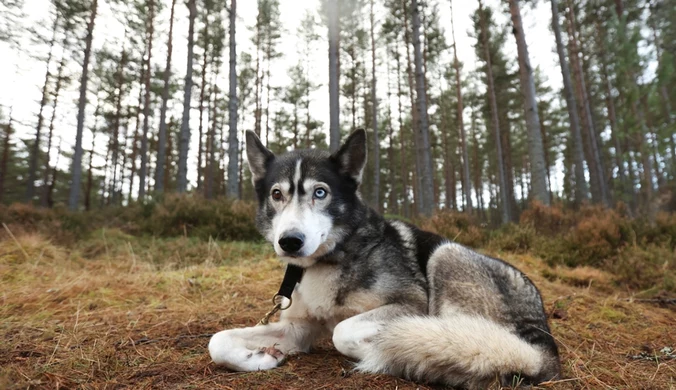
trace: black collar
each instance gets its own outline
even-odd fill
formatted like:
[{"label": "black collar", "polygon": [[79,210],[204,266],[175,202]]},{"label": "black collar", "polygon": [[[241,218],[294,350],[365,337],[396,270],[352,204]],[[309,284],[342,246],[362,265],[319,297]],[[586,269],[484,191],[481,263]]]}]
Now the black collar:
[{"label": "black collar", "polygon": [[279,290],[277,294],[286,297],[287,299],[291,299],[291,296],[297,284],[300,283],[304,273],[304,269],[301,267],[292,264],[288,264],[285,273],[284,277]]}]

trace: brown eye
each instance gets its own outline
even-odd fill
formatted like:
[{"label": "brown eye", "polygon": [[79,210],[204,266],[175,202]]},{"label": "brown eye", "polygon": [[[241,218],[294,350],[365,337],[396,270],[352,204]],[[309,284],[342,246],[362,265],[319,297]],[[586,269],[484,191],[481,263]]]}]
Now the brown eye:
[{"label": "brown eye", "polygon": [[278,189],[274,189],[271,194],[273,200],[278,201],[280,201],[282,198],[283,197],[281,191]]}]

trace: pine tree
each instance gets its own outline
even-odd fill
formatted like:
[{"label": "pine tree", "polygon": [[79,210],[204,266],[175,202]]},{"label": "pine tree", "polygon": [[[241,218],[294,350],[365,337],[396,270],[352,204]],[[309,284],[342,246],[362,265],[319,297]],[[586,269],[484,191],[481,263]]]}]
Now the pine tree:
[{"label": "pine tree", "polygon": [[170,15],[170,24],[167,45],[167,56],[165,70],[163,76],[162,104],[160,112],[160,121],[158,139],[157,168],[155,172],[155,191],[161,194],[164,190],[164,171],[166,155],[167,133],[166,113],[169,97],[171,70],[171,61],[173,50],[173,37],[174,15],[176,0],[172,0]]},{"label": "pine tree", "polygon": [[513,219],[511,207],[511,203],[509,199],[506,174],[505,170],[500,125],[494,81],[491,57],[489,46],[489,34],[482,1],[479,0],[479,10],[478,8],[480,29],[479,35],[480,45],[483,49],[484,55],[484,60],[486,63],[486,75],[491,115],[492,124],[494,131],[496,151],[496,164],[498,168],[498,178],[502,205],[501,210],[502,223],[505,224],[509,222]]},{"label": "pine tree", "polygon": [[179,152],[178,168],[177,189],[179,193],[187,191],[187,162],[190,138],[190,117],[193,76],[194,25],[197,14],[196,0],[188,0],[187,4],[189,12],[188,48],[186,73],[184,87],[183,110],[180,135]]},{"label": "pine tree", "polygon": [[510,10],[513,26],[513,30],[517,43],[517,49],[521,82],[521,88],[524,99],[524,104],[526,120],[526,125],[528,129],[528,144],[531,172],[531,186],[534,198],[545,205],[551,205],[550,196],[547,190],[545,157],[543,147],[539,116],[535,93],[535,84],[523,27],[521,19],[521,13],[518,0],[509,0]]},{"label": "pine tree", "polygon": [[237,97],[237,80],[236,65],[237,61],[236,54],[236,0],[231,0],[229,10],[229,92],[228,106],[229,116],[228,155],[227,184],[227,196],[234,199],[239,199],[241,196],[238,173],[238,159],[239,150],[237,128],[237,106],[238,102]]},{"label": "pine tree", "polygon": [[88,80],[89,64],[92,49],[93,35],[97,13],[98,0],[92,0],[90,8],[90,15],[87,27],[87,34],[85,40],[85,46],[79,94],[77,122],[76,141],[71,170],[71,179],[70,192],[68,204],[71,210],[76,210],[79,204],[83,149],[82,148],[82,137],[84,128],[87,89]]}]

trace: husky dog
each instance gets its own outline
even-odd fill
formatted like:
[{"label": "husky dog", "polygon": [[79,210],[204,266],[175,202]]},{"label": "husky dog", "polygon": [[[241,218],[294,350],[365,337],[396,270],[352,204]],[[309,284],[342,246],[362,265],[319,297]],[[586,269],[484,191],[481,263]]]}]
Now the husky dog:
[{"label": "husky dog", "polygon": [[278,367],[289,354],[307,352],[317,338],[330,334],[337,351],[358,362],[355,368],[364,372],[389,374],[417,381],[438,383],[469,388],[485,388],[497,379],[504,385],[537,383],[556,378],[560,371],[557,346],[550,333],[539,291],[524,274],[503,261],[479,254],[465,247],[401,221],[385,219],[365,204],[360,196],[359,187],[367,158],[366,132],[357,129],[334,154],[319,150],[300,150],[277,156],[264,147],[254,132],[247,132],[247,155],[259,204],[256,222],[258,230],[271,243],[282,261],[305,269],[302,281],[295,286],[290,307],[282,312],[279,322],[245,328],[220,331],[211,338],[208,348],[213,362],[237,371],[269,370]]}]

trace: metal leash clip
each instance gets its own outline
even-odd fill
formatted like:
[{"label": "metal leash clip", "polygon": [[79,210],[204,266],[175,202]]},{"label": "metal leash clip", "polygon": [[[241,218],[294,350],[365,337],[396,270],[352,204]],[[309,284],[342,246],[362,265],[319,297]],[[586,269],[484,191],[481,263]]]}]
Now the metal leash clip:
[{"label": "metal leash clip", "polygon": [[292,300],[289,296],[289,302],[287,306],[282,306],[282,300],[284,296],[280,294],[275,294],[272,299],[273,307],[269,312],[264,315],[262,319],[258,322],[257,326],[260,325],[266,325],[269,323],[269,319],[276,313],[281,310],[285,310],[289,308],[292,304]]}]

